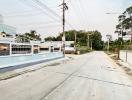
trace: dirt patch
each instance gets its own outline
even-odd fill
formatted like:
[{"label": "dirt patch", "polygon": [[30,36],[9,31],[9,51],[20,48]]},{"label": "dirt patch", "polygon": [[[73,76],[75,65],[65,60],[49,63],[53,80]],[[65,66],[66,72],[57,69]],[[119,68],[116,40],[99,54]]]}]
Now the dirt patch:
[{"label": "dirt patch", "polygon": [[132,69],[128,68],[130,67],[125,66],[122,64],[120,62],[121,61],[124,62],[121,60],[119,61],[119,59],[117,59],[117,54],[111,53],[107,54],[109,53],[106,53],[109,57],[113,59],[115,63],[121,67],[125,72],[127,74],[132,77]]},{"label": "dirt patch", "polygon": [[129,75],[132,76],[132,70],[126,73]]},{"label": "dirt patch", "polygon": [[55,63],[47,65],[48,66],[56,66],[62,64],[60,63]]},{"label": "dirt patch", "polygon": [[129,68],[125,66],[118,62],[117,63],[126,73],[127,74],[130,76],[132,76],[132,69]]}]

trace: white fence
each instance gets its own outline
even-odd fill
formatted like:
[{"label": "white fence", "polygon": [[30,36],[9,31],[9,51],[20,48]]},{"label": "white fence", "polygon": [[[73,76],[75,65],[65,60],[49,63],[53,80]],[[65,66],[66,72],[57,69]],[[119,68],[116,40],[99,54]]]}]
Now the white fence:
[{"label": "white fence", "polygon": [[121,50],[120,53],[120,59],[130,64],[131,66],[132,64],[132,49],[131,51],[125,50]]}]

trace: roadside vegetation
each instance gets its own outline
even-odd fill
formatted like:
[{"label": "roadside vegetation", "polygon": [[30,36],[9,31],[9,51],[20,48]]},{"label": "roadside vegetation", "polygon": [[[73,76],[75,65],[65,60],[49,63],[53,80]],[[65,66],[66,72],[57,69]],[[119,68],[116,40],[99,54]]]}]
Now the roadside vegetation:
[{"label": "roadside vegetation", "polygon": [[[100,32],[96,30],[95,31],[91,31],[79,30],[80,31],[74,30],[68,30],[70,31],[65,31],[66,39],[66,41],[75,41],[75,42],[72,47],[75,46],[77,51],[80,51],[80,53],[84,53],[89,52],[92,50],[104,50],[104,51],[108,50],[108,42],[104,42],[102,39],[102,36]],[[118,25],[116,25],[116,29],[115,33],[118,34],[118,39],[115,40],[109,39],[110,44],[109,45],[109,51],[112,52],[118,51],[121,50],[132,50],[132,6],[130,6],[123,12],[122,13],[118,18]],[[28,33],[17,35],[17,37],[18,41],[27,42],[29,42],[31,40],[42,40],[35,30],[32,30]],[[45,38],[45,41],[62,41],[62,38],[63,34],[61,33],[60,32],[58,36],[50,36]],[[125,37],[129,37],[129,39],[125,39]]]},{"label": "roadside vegetation", "polygon": [[[72,44],[76,46],[76,50],[79,51],[80,51],[81,55],[83,53],[90,52],[92,50],[103,50],[104,44],[103,40],[102,42],[102,37],[100,32],[98,31],[86,31],[82,30],[78,31],[74,30],[69,30],[71,31],[67,31],[65,32],[66,36],[66,41],[76,41],[75,44]],[[62,34],[61,32],[58,36],[54,37],[48,36],[50,37],[45,38],[45,41],[61,41],[62,39]]]},{"label": "roadside vegetation", "polygon": [[[122,13],[118,18],[118,22],[119,22],[117,26],[116,24],[116,29],[115,33],[118,34],[118,39],[114,40],[115,41],[110,40],[109,39],[110,43],[109,51],[113,51],[112,52],[116,50],[116,49],[123,50],[132,50],[132,6],[131,6],[129,7],[123,12]],[[108,42],[106,42],[105,45],[104,50],[107,50],[107,46]],[[128,37],[130,38],[125,38]]]},{"label": "roadside vegetation", "polygon": [[31,30],[31,31],[24,34],[16,34],[16,38],[18,42],[30,42],[30,40],[40,41],[41,39],[40,35],[38,34],[37,33],[35,30]]}]

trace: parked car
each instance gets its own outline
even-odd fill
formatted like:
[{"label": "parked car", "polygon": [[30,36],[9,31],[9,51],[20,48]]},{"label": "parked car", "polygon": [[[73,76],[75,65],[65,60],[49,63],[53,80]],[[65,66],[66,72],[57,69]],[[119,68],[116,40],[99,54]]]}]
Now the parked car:
[{"label": "parked car", "polygon": [[74,54],[76,50],[75,49],[74,47],[65,47],[65,53],[68,54]]}]

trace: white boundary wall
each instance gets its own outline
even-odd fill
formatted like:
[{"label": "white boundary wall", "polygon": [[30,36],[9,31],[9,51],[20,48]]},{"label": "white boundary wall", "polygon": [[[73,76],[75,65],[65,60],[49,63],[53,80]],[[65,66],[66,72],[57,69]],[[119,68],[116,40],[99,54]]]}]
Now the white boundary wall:
[{"label": "white boundary wall", "polygon": [[129,50],[125,51],[127,50],[121,50],[120,53],[120,59],[126,62],[126,58],[127,60],[127,64],[128,62],[131,66],[132,64],[132,49],[131,51]]}]

